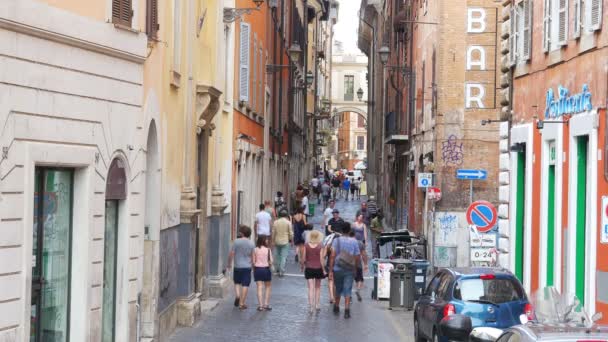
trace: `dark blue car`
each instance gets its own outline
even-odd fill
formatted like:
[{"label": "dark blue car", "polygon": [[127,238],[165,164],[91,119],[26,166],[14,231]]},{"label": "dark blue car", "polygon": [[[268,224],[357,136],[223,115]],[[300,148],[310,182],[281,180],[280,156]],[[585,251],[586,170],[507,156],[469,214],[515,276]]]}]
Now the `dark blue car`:
[{"label": "dark blue car", "polygon": [[520,315],[525,314],[530,317],[534,314],[521,284],[515,276],[507,270],[495,268],[447,268],[439,271],[431,280],[424,293],[416,304],[414,314],[414,324],[416,341],[430,340],[434,341],[448,341],[439,332],[439,323],[444,317],[454,314],[462,314],[471,317],[473,328],[480,327],[491,327],[501,329],[505,329],[520,323]]}]

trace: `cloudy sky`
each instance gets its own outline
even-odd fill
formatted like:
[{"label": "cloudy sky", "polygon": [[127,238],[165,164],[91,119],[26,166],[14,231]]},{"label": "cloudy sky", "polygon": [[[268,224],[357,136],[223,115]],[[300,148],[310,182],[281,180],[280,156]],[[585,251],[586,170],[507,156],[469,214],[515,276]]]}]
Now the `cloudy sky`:
[{"label": "cloudy sky", "polygon": [[345,52],[350,52],[359,53],[360,51],[357,47],[357,33],[359,21],[358,20],[358,13],[360,6],[360,0],[338,0],[340,6],[338,16],[338,21],[335,27],[335,40],[341,41]]}]

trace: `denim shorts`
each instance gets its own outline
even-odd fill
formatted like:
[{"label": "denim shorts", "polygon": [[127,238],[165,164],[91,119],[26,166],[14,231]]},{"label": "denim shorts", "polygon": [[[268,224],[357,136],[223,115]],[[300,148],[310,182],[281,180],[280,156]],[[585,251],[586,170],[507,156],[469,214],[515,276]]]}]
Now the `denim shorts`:
[{"label": "denim shorts", "polygon": [[248,288],[251,282],[251,268],[234,268],[233,275],[233,280],[235,284],[236,285],[240,285]]},{"label": "denim shorts", "polygon": [[262,282],[270,282],[272,277],[270,267],[254,267],[254,279],[257,283],[258,281]]},{"label": "denim shorts", "polygon": [[352,297],[352,288],[354,279],[354,275],[352,271],[334,271],[334,283],[337,296],[346,297]]}]

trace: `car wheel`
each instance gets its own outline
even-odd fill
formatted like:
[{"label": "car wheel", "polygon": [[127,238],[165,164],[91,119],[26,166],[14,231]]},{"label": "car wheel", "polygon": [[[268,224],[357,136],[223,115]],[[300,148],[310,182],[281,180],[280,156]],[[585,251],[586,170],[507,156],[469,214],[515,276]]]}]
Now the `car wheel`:
[{"label": "car wheel", "polygon": [[425,342],[426,340],[421,336],[420,335],[419,327],[419,323],[417,319],[414,319],[414,333],[415,341],[418,342]]}]

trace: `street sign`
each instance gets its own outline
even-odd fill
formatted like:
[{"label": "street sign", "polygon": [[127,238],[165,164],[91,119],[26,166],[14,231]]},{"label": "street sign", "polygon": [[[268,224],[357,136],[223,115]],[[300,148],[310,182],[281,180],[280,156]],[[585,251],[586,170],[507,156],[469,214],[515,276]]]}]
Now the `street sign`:
[{"label": "street sign", "polygon": [[476,201],[471,204],[468,209],[466,214],[466,218],[469,224],[476,226],[478,231],[482,233],[485,233],[491,230],[495,225],[497,221],[497,212],[495,207],[490,203],[486,201]]},{"label": "street sign", "polygon": [[431,173],[419,173],[418,176],[418,187],[423,188],[427,188],[432,186],[433,184],[433,174]]},{"label": "street sign", "polygon": [[456,173],[456,178],[458,179],[469,180],[486,180],[487,178],[487,172],[486,170],[476,169],[458,169]]},{"label": "street sign", "polygon": [[473,262],[491,262],[492,260],[492,250],[489,248],[471,248],[470,251],[470,261]]},{"label": "street sign", "polygon": [[470,246],[472,247],[495,248],[496,248],[497,245],[496,240],[496,235],[494,234],[478,234],[470,233]]},{"label": "street sign", "polygon": [[608,196],[603,196],[602,199],[602,223],[600,227],[601,229],[600,238],[600,242],[606,244],[608,244]]},{"label": "street sign", "polygon": [[428,187],[427,190],[428,199],[431,200],[439,201],[441,198],[441,190],[437,187]]}]

